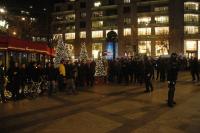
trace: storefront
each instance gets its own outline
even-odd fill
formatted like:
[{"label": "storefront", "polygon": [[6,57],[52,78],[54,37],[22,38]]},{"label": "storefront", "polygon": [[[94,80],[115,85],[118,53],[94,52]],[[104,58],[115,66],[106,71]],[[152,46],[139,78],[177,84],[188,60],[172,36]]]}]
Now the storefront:
[{"label": "storefront", "polygon": [[54,49],[50,48],[49,48],[47,43],[39,43],[28,41],[26,41],[11,37],[0,36],[0,64],[2,64],[7,67],[9,67],[9,64],[12,62],[26,63],[35,61],[43,63],[43,64],[47,62],[53,57],[54,57],[55,53]]},{"label": "storefront", "polygon": [[198,57],[196,58],[200,59],[200,40],[185,40],[184,43],[184,53],[187,58],[194,57]]}]

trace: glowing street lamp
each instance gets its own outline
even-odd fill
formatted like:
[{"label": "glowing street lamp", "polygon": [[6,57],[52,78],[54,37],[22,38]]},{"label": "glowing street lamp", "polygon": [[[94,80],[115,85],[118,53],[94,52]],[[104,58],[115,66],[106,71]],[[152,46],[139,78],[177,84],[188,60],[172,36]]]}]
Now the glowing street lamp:
[{"label": "glowing street lamp", "polygon": [[4,8],[0,8],[0,13],[2,14],[6,13],[6,10]]}]

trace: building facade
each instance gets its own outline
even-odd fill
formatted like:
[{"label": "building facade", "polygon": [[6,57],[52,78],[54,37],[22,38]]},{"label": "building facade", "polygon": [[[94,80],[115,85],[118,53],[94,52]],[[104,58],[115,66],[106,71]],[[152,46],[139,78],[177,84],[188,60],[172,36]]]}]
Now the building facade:
[{"label": "building facade", "polygon": [[166,55],[173,52],[179,53],[188,57],[195,56],[200,59],[200,4],[199,0],[69,0],[64,3],[55,4],[54,9],[52,25],[51,24],[52,29],[53,39],[55,40],[59,37],[63,38],[66,44],[69,44],[74,51],[74,56],[78,58],[81,44],[85,43],[90,57],[98,57],[99,53],[107,52],[112,48],[109,41],[108,43],[106,40],[107,33],[112,30],[118,34],[117,50],[118,56],[132,56],[136,54],[144,54],[154,56]]}]

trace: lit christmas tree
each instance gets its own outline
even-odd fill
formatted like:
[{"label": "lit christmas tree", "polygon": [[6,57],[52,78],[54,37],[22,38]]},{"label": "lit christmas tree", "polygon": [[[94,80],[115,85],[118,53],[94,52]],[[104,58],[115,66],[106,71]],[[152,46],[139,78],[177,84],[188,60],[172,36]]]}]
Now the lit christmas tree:
[{"label": "lit christmas tree", "polygon": [[87,49],[85,44],[84,42],[81,46],[80,57],[79,57],[81,61],[87,61],[88,60],[88,56]]},{"label": "lit christmas tree", "polygon": [[71,50],[70,50],[68,45],[67,45],[63,42],[62,38],[59,38],[57,42],[56,50],[56,54],[54,62],[55,66],[55,67],[59,67],[57,66],[61,63],[60,62],[62,59],[67,60],[71,60],[72,55]]},{"label": "lit christmas tree", "polygon": [[95,75],[97,77],[102,77],[106,75],[105,68],[103,62],[103,60],[99,58],[96,62]]}]

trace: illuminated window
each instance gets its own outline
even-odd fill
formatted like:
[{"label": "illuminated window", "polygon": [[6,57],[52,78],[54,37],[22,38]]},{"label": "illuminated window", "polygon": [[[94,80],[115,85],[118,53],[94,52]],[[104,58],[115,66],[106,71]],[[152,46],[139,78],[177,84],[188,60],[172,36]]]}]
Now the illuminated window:
[{"label": "illuminated window", "polygon": [[92,31],[92,38],[103,38],[103,31]]},{"label": "illuminated window", "polygon": [[197,26],[185,26],[184,29],[185,34],[195,34],[199,33],[199,27]]},{"label": "illuminated window", "polygon": [[124,36],[130,36],[131,34],[131,28],[124,28]]},{"label": "illuminated window", "polygon": [[199,9],[199,3],[197,2],[185,2],[184,5],[185,10],[194,10],[198,11]]},{"label": "illuminated window", "polygon": [[199,22],[199,15],[195,14],[184,14],[184,22]]},{"label": "illuminated window", "polygon": [[81,31],[80,34],[80,38],[86,38],[86,31]]},{"label": "illuminated window", "polygon": [[124,24],[126,25],[131,24],[131,18],[124,18]]},{"label": "illuminated window", "polygon": [[101,2],[100,1],[96,1],[95,3],[94,1],[94,7],[100,7],[101,6]]},{"label": "illuminated window", "polygon": [[96,59],[101,56],[102,56],[102,51],[103,47],[102,49],[103,45],[102,43],[93,43],[92,46],[92,54],[94,59]]},{"label": "illuminated window", "polygon": [[139,41],[138,50],[139,53],[142,54],[146,54],[148,56],[152,55],[151,54],[151,41]]},{"label": "illuminated window", "polygon": [[151,35],[151,28],[138,28],[138,35]]},{"label": "illuminated window", "polygon": [[92,17],[102,17],[103,15],[103,11],[96,11],[92,13]]},{"label": "illuminated window", "polygon": [[75,21],[75,16],[76,18],[75,14],[68,14],[70,15],[66,15],[66,17],[65,17],[67,21]]},{"label": "illuminated window", "polygon": [[155,17],[155,21],[157,24],[168,23],[169,23],[169,16],[157,16]]},{"label": "illuminated window", "polygon": [[87,12],[81,12],[81,15],[80,13],[81,18],[85,18],[87,14],[85,13]]},{"label": "illuminated window", "polygon": [[163,35],[166,34],[164,35],[169,34],[169,27],[155,27],[155,35]]},{"label": "illuminated window", "polygon": [[167,55],[169,54],[169,41],[165,40],[161,41],[155,41],[155,47],[156,53],[155,51],[156,56]]},{"label": "illuminated window", "polygon": [[65,39],[68,40],[75,39],[75,33],[66,33],[65,35]]},{"label": "illuminated window", "polygon": [[130,0],[124,0],[124,3],[130,3]]},{"label": "illuminated window", "polygon": [[185,51],[185,52],[190,51],[197,51],[197,41],[195,40],[186,40],[184,41],[185,47],[184,45]]},{"label": "illuminated window", "polygon": [[61,34],[53,34],[53,40],[58,40],[63,38],[63,35]]},{"label": "illuminated window", "polygon": [[96,28],[103,27],[103,21],[93,21],[92,24],[92,28]]},{"label": "illuminated window", "polygon": [[155,7],[154,10],[156,12],[161,12],[168,11],[168,7]]},{"label": "illuminated window", "polygon": [[198,41],[198,60],[200,60],[200,41]]},{"label": "illuminated window", "polygon": [[151,17],[139,17],[138,20],[138,24],[143,24],[148,25],[151,21]]}]

